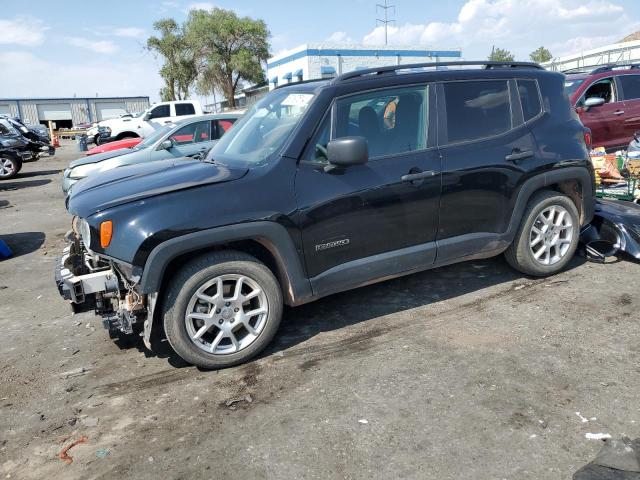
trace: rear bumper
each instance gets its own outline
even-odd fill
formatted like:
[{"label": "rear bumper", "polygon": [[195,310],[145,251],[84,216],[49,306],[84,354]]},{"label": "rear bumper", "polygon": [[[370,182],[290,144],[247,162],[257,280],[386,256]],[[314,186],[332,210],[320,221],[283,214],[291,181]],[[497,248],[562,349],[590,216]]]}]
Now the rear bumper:
[{"label": "rear bumper", "polygon": [[116,293],[119,291],[118,282],[118,278],[112,269],[106,269],[79,275],[75,275],[73,271],[78,265],[78,255],[71,252],[72,246],[67,246],[63,251],[63,255],[57,259],[54,273],[56,285],[61,296],[66,300],[70,302],[72,309],[75,313],[86,311],[92,311],[96,309],[96,294],[101,294]]}]

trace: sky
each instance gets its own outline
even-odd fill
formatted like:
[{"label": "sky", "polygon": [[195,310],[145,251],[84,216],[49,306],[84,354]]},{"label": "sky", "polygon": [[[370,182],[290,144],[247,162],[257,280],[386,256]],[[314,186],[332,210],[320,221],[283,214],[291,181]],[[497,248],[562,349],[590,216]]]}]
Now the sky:
[{"label": "sky", "polygon": [[[0,0],[0,98],[37,97],[145,95],[156,101],[163,82],[157,73],[162,62],[144,48],[147,38],[153,34],[152,22],[167,17],[183,22],[192,8],[232,8],[238,15],[264,19],[271,33],[271,52],[275,54],[308,42],[324,42],[384,44],[383,27],[376,27],[376,18],[383,15],[375,6],[384,0],[216,0],[208,3],[188,0],[111,0],[107,3],[70,0],[55,2],[48,0]],[[388,0],[396,9],[389,12],[396,24],[389,27],[389,43],[441,48],[460,47],[465,60],[486,59],[493,45],[513,51],[517,60],[527,60],[530,52],[543,44],[555,57],[615,42],[630,33],[640,30],[640,0]]]}]

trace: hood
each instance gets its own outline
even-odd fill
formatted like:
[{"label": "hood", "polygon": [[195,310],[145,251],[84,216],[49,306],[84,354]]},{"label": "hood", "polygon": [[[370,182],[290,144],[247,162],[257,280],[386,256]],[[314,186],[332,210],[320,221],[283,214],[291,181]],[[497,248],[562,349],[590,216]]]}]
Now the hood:
[{"label": "hood", "polygon": [[114,150],[98,154],[82,157],[70,162],[69,168],[73,168],[78,166],[83,165],[100,162],[112,158],[124,155],[132,152],[132,150],[128,148],[123,149]]},{"label": "hood", "polygon": [[85,218],[100,211],[119,205],[151,197],[194,187],[230,181],[243,177],[249,169],[243,168],[230,168],[222,165],[181,158],[138,164],[117,168],[82,180],[75,184],[68,200],[68,209],[70,213]]}]

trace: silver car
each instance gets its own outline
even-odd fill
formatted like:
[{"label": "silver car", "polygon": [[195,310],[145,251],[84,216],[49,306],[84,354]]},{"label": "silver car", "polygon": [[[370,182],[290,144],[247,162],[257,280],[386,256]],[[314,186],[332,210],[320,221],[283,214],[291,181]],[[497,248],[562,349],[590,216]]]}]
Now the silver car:
[{"label": "silver car", "polygon": [[64,171],[62,186],[64,193],[68,195],[73,184],[80,180],[118,167],[152,161],[183,157],[192,157],[206,154],[220,138],[240,116],[239,114],[217,114],[192,117],[167,124],[157,130],[133,148],[121,149],[81,158],[71,162],[68,168]]}]

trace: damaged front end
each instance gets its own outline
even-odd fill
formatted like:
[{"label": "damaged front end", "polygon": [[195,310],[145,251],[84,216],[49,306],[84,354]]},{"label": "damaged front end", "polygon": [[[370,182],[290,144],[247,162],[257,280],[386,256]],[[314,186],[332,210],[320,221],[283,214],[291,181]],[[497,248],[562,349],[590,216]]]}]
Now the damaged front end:
[{"label": "damaged front end", "polygon": [[640,261],[640,206],[635,203],[611,200],[597,200],[593,221],[581,230],[580,240],[584,249],[584,254],[589,261],[604,262],[607,257],[615,256],[618,252],[622,252]]},{"label": "damaged front end", "polygon": [[69,244],[63,251],[63,255],[56,260],[55,279],[60,295],[69,302],[74,313],[93,311],[102,318],[103,326],[109,330],[130,334],[141,325],[147,317],[147,298],[139,293],[137,283],[139,279],[134,276],[130,266],[96,254],[87,249],[74,221],[74,229],[67,234],[66,238]]}]

